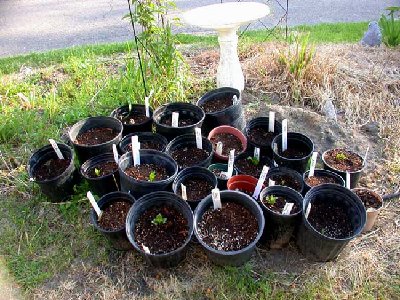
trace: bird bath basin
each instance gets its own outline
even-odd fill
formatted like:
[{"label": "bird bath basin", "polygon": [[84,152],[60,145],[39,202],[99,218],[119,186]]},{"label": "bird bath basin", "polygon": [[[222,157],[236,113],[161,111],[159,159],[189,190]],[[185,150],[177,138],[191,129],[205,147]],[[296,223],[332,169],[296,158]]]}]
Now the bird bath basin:
[{"label": "bird bath basin", "polygon": [[218,40],[220,47],[220,59],[217,71],[217,87],[232,87],[242,91],[244,88],[244,78],[237,51],[237,46],[238,40],[237,31],[241,25],[247,24],[253,21],[261,18],[269,14],[270,10],[268,6],[264,4],[255,2],[228,2],[224,3],[211,5],[196,8],[183,13],[182,18],[185,23],[206,29],[212,29],[218,32]]}]

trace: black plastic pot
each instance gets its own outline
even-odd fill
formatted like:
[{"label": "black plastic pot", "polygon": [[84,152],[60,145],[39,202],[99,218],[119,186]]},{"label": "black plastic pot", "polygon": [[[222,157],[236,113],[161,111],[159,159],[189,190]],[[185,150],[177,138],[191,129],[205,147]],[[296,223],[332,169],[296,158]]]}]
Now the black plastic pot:
[{"label": "black plastic pot", "polygon": [[[296,189],[294,187],[290,187],[294,189],[301,194],[304,188],[304,184],[302,175],[296,171],[285,167],[274,167],[276,168],[271,168],[268,173],[266,179],[266,183],[267,185],[270,178],[272,179],[275,175],[282,175],[289,176],[296,180],[300,184],[300,188]],[[278,183],[275,184],[278,185]]]},{"label": "black plastic pot", "polygon": [[[272,148],[271,145],[272,139],[270,142],[266,141],[264,142],[266,143],[258,143],[254,141],[249,138],[249,131],[255,128],[261,128],[268,132],[269,126],[269,117],[258,117],[249,121],[247,124],[244,132],[247,139],[248,145],[248,150],[253,151],[255,147],[260,148],[260,153],[261,155],[265,155],[271,158],[272,158],[273,154]],[[276,120],[275,119],[274,126],[274,137],[282,132],[282,126],[280,122]]]},{"label": "black plastic pot", "polygon": [[[129,111],[129,105],[123,105],[111,112],[110,116],[118,119],[118,116],[126,117],[132,115],[138,114],[146,115],[145,105],[137,104],[131,104],[131,111]],[[150,115],[149,119],[142,123],[136,124],[123,124],[123,136],[124,136],[130,133],[139,132],[151,132],[152,130],[153,118],[152,120],[153,111],[150,107]]]},{"label": "black plastic pot", "polygon": [[[187,247],[193,233],[193,214],[191,209],[187,203],[176,195],[169,192],[154,192],[144,196],[135,202],[128,214],[126,225],[126,232],[130,242],[131,242],[135,249],[141,253],[149,263],[156,267],[162,267],[164,268],[173,267],[179,264],[184,259]],[[153,254],[144,252],[142,248],[136,242],[134,233],[137,220],[145,211],[152,207],[158,207],[164,205],[171,205],[177,210],[181,212],[188,222],[188,236],[183,245],[177,249],[171,252],[163,254]],[[166,236],[167,240],[170,237]]]},{"label": "black plastic pot", "polygon": [[281,156],[282,138],[282,134],[277,135],[272,142],[272,147],[275,143],[277,144],[278,152],[273,151],[273,158],[276,163],[280,166],[288,167],[297,171],[302,174],[306,171],[309,160],[314,150],[314,145],[312,141],[306,136],[300,133],[292,132],[287,132],[287,141],[288,149],[293,148],[291,149],[301,148],[307,151],[307,153],[304,157],[291,159]]},{"label": "black plastic pot", "polygon": [[[202,167],[194,166],[195,167],[190,167],[185,169],[178,173],[173,183],[173,192],[179,196],[178,193],[179,188],[182,182],[184,184],[186,180],[191,179],[203,179],[210,183],[213,187],[213,188],[217,187],[217,179],[216,177],[212,172],[207,169]],[[194,210],[202,199],[198,200],[192,201],[187,201],[191,208]]]},{"label": "black plastic pot", "polygon": [[[211,172],[214,170],[220,170],[226,172],[228,167],[228,165],[227,164],[217,163],[215,164],[211,164],[208,168]],[[219,177],[216,176],[217,180],[217,187],[221,190],[225,190],[227,189],[227,185],[228,179],[223,179]],[[234,167],[232,176],[237,175],[238,173],[237,168],[236,170]]]},{"label": "black plastic pot", "polygon": [[[176,137],[185,134],[194,134],[196,127],[200,128],[201,127],[205,117],[204,111],[199,107],[195,105],[189,103],[179,102],[175,102],[177,103],[172,103],[161,106],[154,111],[153,118],[155,126],[155,131],[160,134],[167,138],[168,141],[170,141]],[[169,126],[164,124],[164,120],[172,117],[172,112],[179,112],[180,117],[186,116],[195,119],[196,123],[192,125],[185,126],[179,127],[175,127]]]},{"label": "black plastic pot", "polygon": [[70,163],[66,170],[60,175],[48,180],[35,180],[34,175],[36,171],[36,168],[50,159],[57,159],[57,156],[51,145],[47,145],[39,149],[34,153],[33,153],[28,162],[27,169],[29,177],[33,178],[34,182],[38,184],[43,194],[45,194],[51,201],[56,202],[63,201],[73,194],[73,188],[75,183],[77,183],[78,176],[75,167],[75,158],[72,149],[66,145],[61,143],[57,143],[57,144],[65,159],[71,159]]},{"label": "black plastic pot", "polygon": [[151,142],[156,143],[160,145],[160,150],[156,149],[152,149],[159,151],[164,152],[168,142],[166,138],[159,134],[150,132],[138,132],[130,134],[129,134],[125,136],[124,137],[119,144],[119,148],[122,154],[128,152],[128,148],[127,147],[131,144],[131,140],[132,136],[137,135],[138,137],[139,142],[143,143],[144,142]]},{"label": "black plastic pot", "polygon": [[133,165],[133,161],[132,152],[126,153],[120,157],[119,164],[119,169],[121,189],[122,191],[131,193],[135,198],[139,198],[142,196],[155,191],[170,191],[173,182],[178,172],[178,167],[175,161],[166,153],[154,150],[140,150],[140,156],[141,164],[154,164],[163,166],[167,171],[170,176],[168,179],[154,182],[137,180],[129,176],[125,173],[125,169]]},{"label": "black plastic pot", "polygon": [[[91,222],[97,230],[105,236],[109,241],[114,249],[119,250],[129,250],[133,248],[128,239],[126,234],[126,230],[125,225],[123,228],[116,230],[106,230],[98,226],[98,218],[96,213],[92,207],[90,215]],[[103,210],[108,206],[112,204],[113,202],[122,201],[128,202],[133,204],[136,200],[132,196],[127,193],[121,192],[113,192],[107,194],[100,198],[97,203],[100,209]]]},{"label": "black plastic pot", "polygon": [[202,128],[202,132],[206,137],[212,129],[221,125],[227,125],[243,130],[245,122],[241,98],[239,90],[229,87],[223,87],[208,92],[201,97],[197,102],[197,106],[200,106],[209,101],[214,101],[220,98],[232,98],[236,94],[238,101],[234,103],[230,106],[220,111],[215,112],[211,113],[206,113]]},{"label": "black plastic pot", "polygon": [[[112,152],[112,145],[119,143],[122,137],[123,126],[121,122],[115,118],[102,116],[96,117],[90,117],[86,119],[80,121],[73,125],[69,131],[69,138],[73,145],[75,151],[78,158],[81,163],[85,162],[89,158],[108,152]],[[118,133],[113,139],[104,143],[95,145],[82,145],[75,142],[77,136],[82,133],[94,128],[102,128],[100,127],[110,128]]]},{"label": "black plastic pot", "polygon": [[[352,151],[354,153],[358,155],[363,161],[363,166],[360,170],[352,172],[348,172],[350,173],[350,189],[356,188],[357,186],[362,173],[365,168],[365,162],[362,156]],[[341,171],[329,166],[325,160],[325,154],[330,150],[327,150],[322,154],[322,158],[324,169],[328,170],[337,174],[342,177],[345,182],[346,180],[346,172]]]},{"label": "black plastic pot", "polygon": [[104,176],[98,177],[90,177],[86,174],[92,169],[95,168],[98,164],[102,163],[111,162],[115,162],[114,157],[112,153],[106,153],[94,157],[88,160],[81,166],[80,171],[81,175],[88,181],[91,191],[100,196],[104,195],[111,192],[119,190],[119,174],[117,169],[112,173]]},{"label": "black plastic pot", "polygon": [[[177,137],[172,140],[167,146],[165,151],[171,156],[174,151],[187,147],[191,147],[196,148],[196,138],[194,134],[186,134]],[[214,153],[212,145],[210,141],[204,137],[202,137],[202,148],[208,153],[208,157],[204,160],[203,161],[199,161],[195,164],[193,166],[205,167],[207,168],[211,163]],[[183,169],[183,167],[178,165],[179,169]]]},{"label": "black plastic pot", "polygon": [[[335,173],[327,170],[317,169],[314,170],[314,175],[318,176],[323,176],[331,178],[335,180],[335,184],[337,184],[341,186],[345,186],[345,182],[342,177]],[[309,171],[308,171],[303,174],[304,187],[303,192],[304,196],[312,187],[307,184],[305,180],[308,177]]]},{"label": "black plastic pot", "polygon": [[[247,152],[244,152],[235,157],[234,164],[235,168],[238,170],[238,174],[250,175],[251,176],[258,178],[261,173],[261,171],[260,170],[260,174],[248,174],[237,165],[237,161],[244,159],[246,159],[249,157],[253,157],[254,153],[249,151],[245,151]],[[260,158],[259,165],[261,169],[265,165],[268,167],[272,167],[273,165],[272,160],[266,156],[261,156]]]},{"label": "black plastic pot", "polygon": [[[265,219],[265,226],[264,235],[262,239],[271,249],[278,249],[286,247],[295,232],[298,228],[301,221],[301,213],[303,201],[302,195],[296,191],[288,187],[282,186],[270,186],[272,187],[267,187],[261,191],[260,198],[261,206],[263,210]],[[270,209],[261,200],[271,194],[277,196],[284,197],[292,202],[295,202],[301,209],[296,213],[288,215],[283,215]]]},{"label": "black plastic pot", "polygon": [[256,218],[258,222],[258,233],[254,241],[244,248],[236,251],[223,251],[212,248],[203,241],[199,235],[198,230],[198,225],[202,218],[202,217],[206,210],[213,206],[212,196],[210,195],[202,200],[198,205],[194,213],[194,232],[197,239],[205,250],[208,257],[213,263],[220,265],[225,265],[238,266],[243,264],[250,259],[257,243],[261,237],[264,229],[265,220],[261,209],[254,199],[243,193],[235,191],[229,191],[227,190],[220,193],[222,203],[227,202],[234,202],[242,205],[250,211]]},{"label": "black plastic pot", "polygon": [[[297,237],[297,244],[303,254],[313,260],[318,261],[330,261],[336,258],[348,243],[351,240],[361,233],[366,222],[366,212],[362,202],[353,192],[341,186],[333,184],[324,184],[313,188],[307,193],[304,199],[303,204],[302,222]],[[309,203],[336,203],[345,207],[349,218],[348,222],[352,225],[353,233],[349,238],[337,239],[329,237],[314,229],[305,216],[306,211]]]}]

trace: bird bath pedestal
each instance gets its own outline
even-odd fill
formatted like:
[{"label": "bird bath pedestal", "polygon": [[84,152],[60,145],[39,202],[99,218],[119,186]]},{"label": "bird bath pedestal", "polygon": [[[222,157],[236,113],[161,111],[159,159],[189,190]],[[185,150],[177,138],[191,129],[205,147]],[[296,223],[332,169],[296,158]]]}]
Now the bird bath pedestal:
[{"label": "bird bath pedestal", "polygon": [[200,7],[186,12],[181,16],[185,23],[202,28],[216,30],[218,34],[218,40],[220,47],[220,59],[217,71],[217,87],[232,87],[237,89],[242,92],[244,88],[244,78],[237,51],[238,38],[237,31],[241,25],[247,24],[253,21],[261,18],[269,14],[270,10],[268,6],[264,4],[255,2],[228,2],[224,3],[211,5]]}]

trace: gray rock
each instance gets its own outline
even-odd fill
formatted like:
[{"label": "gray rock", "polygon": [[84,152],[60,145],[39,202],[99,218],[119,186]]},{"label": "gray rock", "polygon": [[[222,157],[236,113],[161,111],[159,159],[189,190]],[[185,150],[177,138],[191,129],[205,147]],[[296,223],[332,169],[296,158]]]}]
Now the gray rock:
[{"label": "gray rock", "polygon": [[382,42],[382,36],[381,31],[377,22],[375,21],[374,21],[369,23],[368,29],[364,34],[364,35],[361,41],[361,44],[365,46],[369,46],[373,47],[376,46],[380,46]]}]

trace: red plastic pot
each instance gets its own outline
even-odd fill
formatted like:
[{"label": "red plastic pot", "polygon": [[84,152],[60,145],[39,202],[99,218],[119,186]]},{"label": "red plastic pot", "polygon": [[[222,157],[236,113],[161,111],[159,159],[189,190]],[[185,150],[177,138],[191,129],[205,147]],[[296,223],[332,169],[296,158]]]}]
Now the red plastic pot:
[{"label": "red plastic pot", "polygon": [[[258,179],[252,176],[246,175],[236,175],[234,176],[233,176],[228,180],[227,185],[228,190],[232,190],[234,191],[238,189],[241,190],[245,191],[252,195],[253,194],[257,184],[258,180]],[[262,190],[265,186],[263,185]]]},{"label": "red plastic pot", "polygon": [[[244,134],[239,130],[235,128],[230,126],[223,125],[212,129],[208,136],[209,140],[217,134],[224,133],[231,134],[237,137],[241,142],[243,150],[239,153],[235,153],[235,157],[236,156],[246,151],[247,145],[247,140]],[[214,150],[214,158],[218,161],[228,161],[228,156],[221,155],[217,154]]]}]

